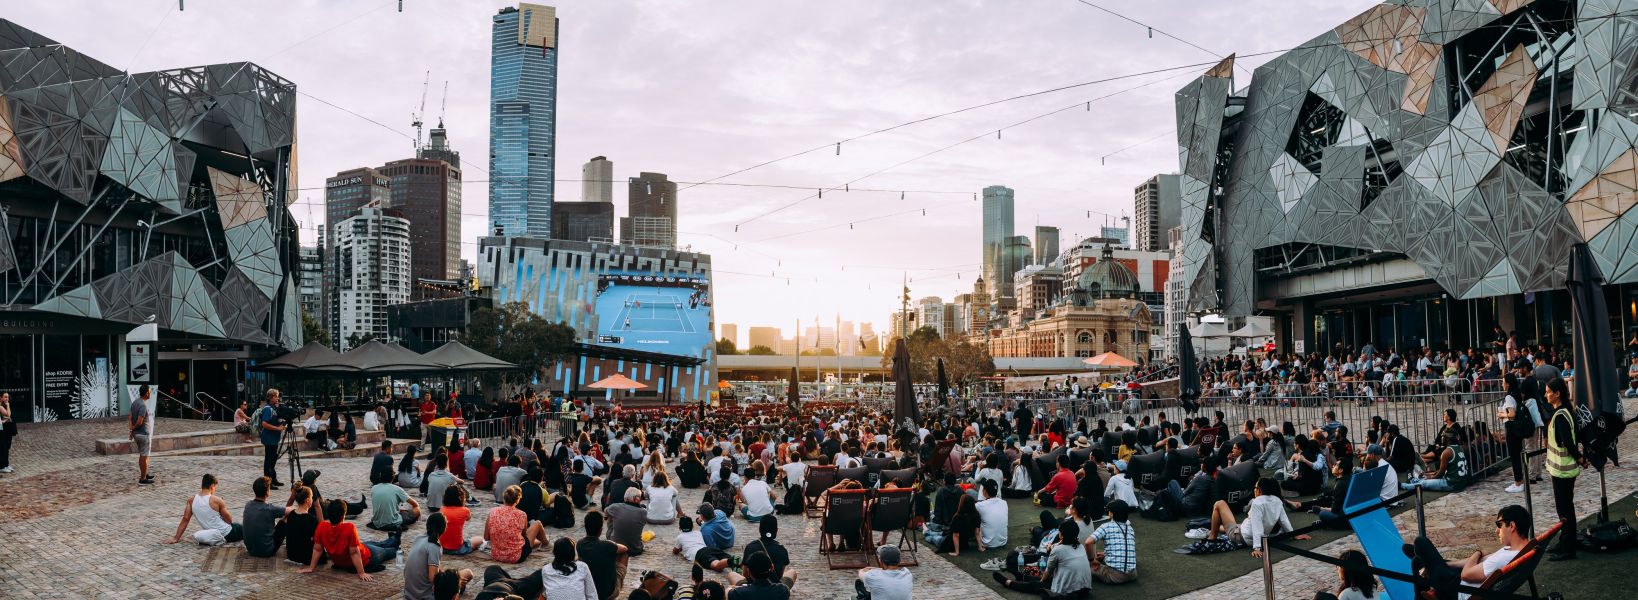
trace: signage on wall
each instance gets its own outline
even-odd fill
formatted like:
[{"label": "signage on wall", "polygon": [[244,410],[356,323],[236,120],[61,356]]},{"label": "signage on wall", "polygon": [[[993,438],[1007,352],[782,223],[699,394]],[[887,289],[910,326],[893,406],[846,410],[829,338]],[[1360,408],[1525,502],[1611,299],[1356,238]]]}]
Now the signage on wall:
[{"label": "signage on wall", "polygon": [[1303,340],[1293,340],[1293,348],[1296,354],[1301,354],[1305,353],[1305,345]]},{"label": "signage on wall", "polygon": [[154,349],[154,342],[127,342],[128,353],[129,357],[127,374],[128,382],[132,384],[152,384],[154,375],[154,363],[153,359]]}]

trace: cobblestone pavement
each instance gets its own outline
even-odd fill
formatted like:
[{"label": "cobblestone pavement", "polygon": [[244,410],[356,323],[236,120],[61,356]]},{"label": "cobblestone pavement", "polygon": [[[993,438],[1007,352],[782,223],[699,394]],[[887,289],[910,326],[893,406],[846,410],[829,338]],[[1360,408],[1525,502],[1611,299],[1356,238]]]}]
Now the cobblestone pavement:
[{"label": "cobblestone pavement", "polygon": [[[166,545],[202,473],[211,472],[221,480],[217,494],[227,502],[235,519],[240,518],[254,478],[260,475],[260,456],[154,459],[157,485],[136,485],[132,456],[95,456],[93,440],[123,435],[122,423],[105,421],[24,426],[14,458],[19,472],[0,481],[0,598],[309,598],[329,600],[397,597],[402,587],[402,564],[396,561],[370,582],[324,568],[309,576],[297,573],[298,566],[280,560],[245,557],[241,543],[210,549],[187,542]],[[829,571],[818,549],[818,519],[781,517],[781,537],[798,572],[797,594],[813,598],[853,598],[854,570]],[[999,596],[945,560],[923,550],[920,565],[912,568],[918,593],[945,600],[991,600]],[[320,487],[329,498],[357,498],[365,492],[370,458],[305,460],[303,467],[321,469]],[[642,570],[658,570],[686,582],[690,563],[670,553],[678,529],[673,526],[650,526],[656,535],[647,553],[631,560],[626,585],[634,586]],[[492,563],[484,553],[444,558],[444,566],[482,570]],[[467,526],[466,535],[479,535],[492,504],[486,497]],[[738,548],[757,537],[756,526],[734,517]],[[679,490],[685,511],[701,502],[704,490]],[[579,530],[549,530],[551,537],[583,533]],[[360,528],[366,539],[379,538],[379,534]],[[531,559],[529,568],[540,568],[545,559]],[[181,423],[166,427],[168,432],[183,431]],[[527,567],[509,566],[516,575]],[[405,548],[417,537],[406,535]]]}]

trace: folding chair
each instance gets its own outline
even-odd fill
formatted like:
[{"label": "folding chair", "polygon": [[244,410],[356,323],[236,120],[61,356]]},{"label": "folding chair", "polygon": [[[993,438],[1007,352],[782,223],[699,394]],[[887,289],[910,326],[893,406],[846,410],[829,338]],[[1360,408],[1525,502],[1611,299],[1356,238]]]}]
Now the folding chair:
[{"label": "folding chair", "polygon": [[823,512],[823,507],[819,504],[819,499],[829,488],[837,483],[837,468],[833,465],[820,465],[811,467],[807,471],[804,487],[804,495],[806,499],[805,510],[805,515],[809,517],[820,516]]},{"label": "folding chair", "polygon": [[869,513],[869,528],[873,542],[875,532],[887,532],[900,531],[901,537],[896,546],[901,550],[901,566],[913,566],[919,564],[916,555],[918,545],[915,540],[914,530],[909,527],[913,517],[914,491],[907,488],[891,489],[879,490]]},{"label": "folding chair", "polygon": [[885,488],[888,482],[894,483],[900,487],[909,488],[915,484],[918,469],[912,467],[904,469],[882,471],[880,475],[880,480]]},{"label": "folding chair", "polygon": [[851,480],[856,481],[868,488],[867,482],[867,478],[869,471],[867,466],[860,466],[850,468],[837,470],[837,482]]},{"label": "folding chair", "polygon": [[[866,510],[867,490],[856,489],[852,490],[831,490],[822,518],[820,551],[825,555],[830,569],[855,569],[867,566],[869,562],[865,539],[869,534],[866,527]],[[852,550],[846,549],[846,541],[850,537],[857,539]]]},{"label": "folding chair", "polygon": [[870,480],[864,484],[868,487],[875,487],[877,483],[880,479],[880,475],[886,468],[892,464],[892,459],[887,457],[867,457],[862,460],[868,472],[867,478]]}]

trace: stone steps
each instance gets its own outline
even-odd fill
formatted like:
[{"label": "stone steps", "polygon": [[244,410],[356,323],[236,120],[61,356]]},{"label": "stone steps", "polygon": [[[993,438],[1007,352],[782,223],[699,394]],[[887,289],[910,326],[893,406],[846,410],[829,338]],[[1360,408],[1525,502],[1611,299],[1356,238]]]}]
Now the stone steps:
[{"label": "stone steps", "polygon": [[[259,442],[252,437],[248,443],[246,438],[231,428],[154,435],[150,441],[151,453],[171,455],[176,452],[217,448],[225,449],[219,455],[239,455],[232,448],[245,445],[260,447]],[[131,454],[135,452],[134,442],[127,438],[96,439],[95,449],[98,454],[108,455]],[[356,445],[376,447],[384,437],[384,431],[358,431]],[[302,427],[297,425],[292,435],[304,441]],[[191,454],[213,454],[209,452],[194,452]]]},{"label": "stone steps", "polygon": [[[251,443],[229,444],[151,452],[151,457],[247,456],[260,456],[264,447],[258,442]],[[309,450],[305,442],[299,447],[302,458],[348,458],[372,456],[380,450],[381,432],[372,432],[374,440],[366,442],[362,433],[356,446],[351,449],[340,448],[329,451]],[[391,439],[393,454],[401,454],[407,446],[418,443],[418,440],[400,439]]]}]

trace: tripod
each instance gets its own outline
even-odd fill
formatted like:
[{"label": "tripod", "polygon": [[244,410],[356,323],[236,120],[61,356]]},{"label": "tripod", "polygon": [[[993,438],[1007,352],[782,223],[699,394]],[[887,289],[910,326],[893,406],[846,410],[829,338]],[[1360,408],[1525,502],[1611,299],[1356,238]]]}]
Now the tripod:
[{"label": "tripod", "polygon": [[290,481],[293,483],[302,481],[299,477],[303,470],[298,445],[298,440],[294,439],[292,433],[294,424],[292,422],[283,432],[279,453],[285,454],[290,474]]}]

